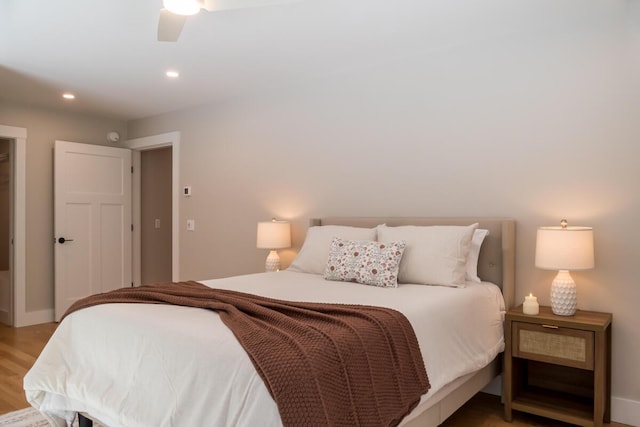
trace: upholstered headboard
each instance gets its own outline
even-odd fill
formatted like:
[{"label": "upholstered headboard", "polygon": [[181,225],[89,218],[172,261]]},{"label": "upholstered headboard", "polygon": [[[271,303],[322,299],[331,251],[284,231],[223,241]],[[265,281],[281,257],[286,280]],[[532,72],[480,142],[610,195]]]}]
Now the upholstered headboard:
[{"label": "upholstered headboard", "polygon": [[481,249],[478,265],[478,276],[483,280],[491,282],[501,287],[507,308],[514,306],[515,292],[515,220],[507,218],[465,217],[328,217],[309,221],[311,226],[326,225],[342,225],[362,227],[374,227],[379,224],[385,224],[389,226],[414,225],[422,226],[441,225],[469,225],[477,222],[480,228],[489,230],[489,234],[485,239]]}]

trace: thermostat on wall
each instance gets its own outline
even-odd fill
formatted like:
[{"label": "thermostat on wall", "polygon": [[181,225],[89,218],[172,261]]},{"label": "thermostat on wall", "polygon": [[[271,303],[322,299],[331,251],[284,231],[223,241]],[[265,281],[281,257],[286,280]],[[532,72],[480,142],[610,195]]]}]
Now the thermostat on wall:
[{"label": "thermostat on wall", "polygon": [[186,198],[187,197],[191,196],[192,192],[191,187],[187,186],[183,188],[183,194]]}]

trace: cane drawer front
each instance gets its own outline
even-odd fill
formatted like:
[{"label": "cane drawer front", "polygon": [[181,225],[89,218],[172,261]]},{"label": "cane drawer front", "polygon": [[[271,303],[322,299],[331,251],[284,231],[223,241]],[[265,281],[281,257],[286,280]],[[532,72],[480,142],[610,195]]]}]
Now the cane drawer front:
[{"label": "cane drawer front", "polygon": [[512,329],[512,348],[513,356],[526,359],[589,370],[594,370],[594,331],[561,327],[551,324],[547,325],[519,322],[513,322]]}]

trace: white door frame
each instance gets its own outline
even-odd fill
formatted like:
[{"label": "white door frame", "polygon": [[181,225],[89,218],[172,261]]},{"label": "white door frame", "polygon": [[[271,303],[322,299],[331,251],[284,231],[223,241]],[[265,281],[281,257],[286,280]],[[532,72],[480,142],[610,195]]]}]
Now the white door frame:
[{"label": "white door frame", "polygon": [[179,166],[180,132],[176,131],[152,136],[127,140],[123,145],[132,150],[132,164],[134,169],[133,182],[132,200],[133,212],[132,216],[134,225],[133,240],[133,281],[136,286],[141,285],[141,183],[140,179],[141,151],[150,150],[165,147],[172,147],[172,281],[176,282],[180,280],[179,269],[179,240],[180,220],[179,215],[180,175]]},{"label": "white door frame", "polygon": [[13,302],[13,326],[17,327],[31,324],[40,323],[40,316],[41,312],[27,313],[26,308],[26,192],[26,152],[27,128],[0,125],[0,137],[13,140],[14,169],[13,184],[14,197],[13,202],[13,264],[11,268],[13,280],[12,286]]}]

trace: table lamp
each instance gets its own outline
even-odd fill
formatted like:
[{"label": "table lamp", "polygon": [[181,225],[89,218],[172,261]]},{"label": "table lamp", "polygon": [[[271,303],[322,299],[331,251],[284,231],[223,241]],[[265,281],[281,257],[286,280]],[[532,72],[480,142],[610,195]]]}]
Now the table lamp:
[{"label": "table lamp", "polygon": [[277,252],[277,249],[287,248],[291,246],[290,229],[290,224],[286,221],[277,221],[274,217],[273,221],[259,222],[257,226],[257,248],[271,249],[265,263],[265,271],[278,271],[280,268],[280,258]]},{"label": "table lamp", "polygon": [[554,315],[571,316],[576,312],[577,298],[576,285],[568,270],[582,270],[594,268],[593,228],[586,227],[567,226],[567,221],[563,219],[560,227],[540,227],[537,231],[535,259],[536,267],[549,270],[559,270],[551,285],[551,307]]}]

